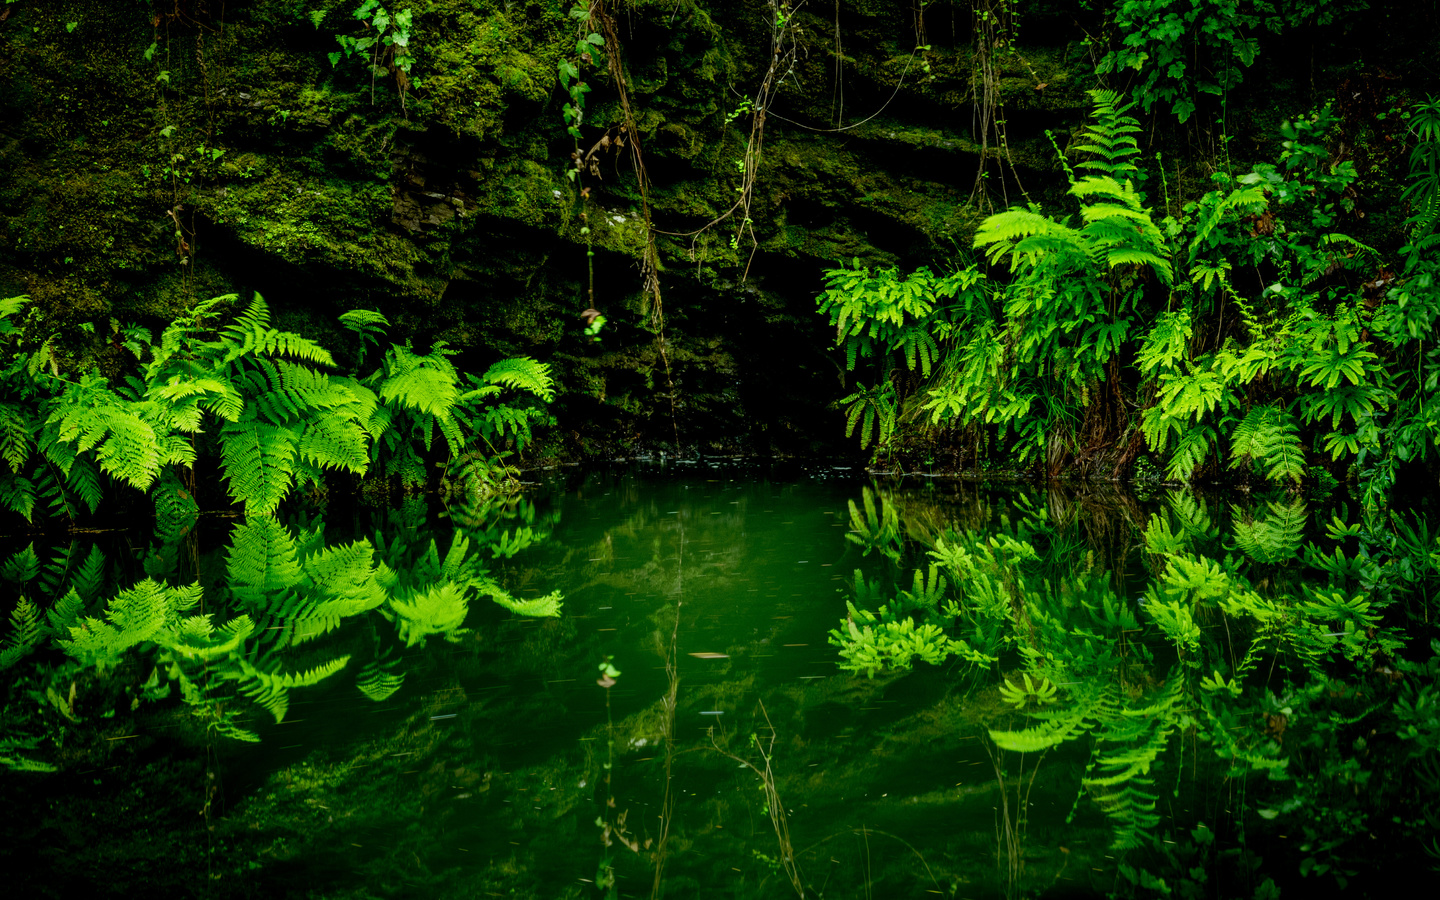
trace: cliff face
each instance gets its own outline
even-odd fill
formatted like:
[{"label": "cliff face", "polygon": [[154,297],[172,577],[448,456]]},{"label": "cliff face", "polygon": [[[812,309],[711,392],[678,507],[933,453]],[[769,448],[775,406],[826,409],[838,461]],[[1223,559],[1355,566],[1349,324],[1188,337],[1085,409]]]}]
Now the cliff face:
[{"label": "cliff face", "polygon": [[[648,445],[799,452],[840,443],[842,424],[829,406],[847,382],[814,305],[823,269],[840,261],[943,265],[987,211],[1064,184],[1046,130],[1064,136],[1082,121],[1095,74],[1093,42],[1111,26],[1076,3],[1011,4],[872,0],[794,4],[753,0],[463,0],[45,0],[14,0],[0,24],[0,291],[33,295],[32,332],[72,361],[119,352],[105,339],[114,320],[166,321],[199,297],[259,289],[286,318],[279,324],[325,337],[337,312],[358,307],[378,309],[421,344],[443,339],[478,362],[518,352],[555,362],[565,396],[557,404],[562,446],[573,452],[610,452]],[[1238,91],[1231,99],[1232,134],[1268,136],[1279,115],[1262,101],[1242,115]],[[1333,51],[1339,31],[1314,26],[1305,47]],[[1205,132],[1166,121],[1158,139],[1183,143]],[[596,341],[584,335],[588,307],[608,318]],[[1194,152],[1179,179],[1204,180]]]}]

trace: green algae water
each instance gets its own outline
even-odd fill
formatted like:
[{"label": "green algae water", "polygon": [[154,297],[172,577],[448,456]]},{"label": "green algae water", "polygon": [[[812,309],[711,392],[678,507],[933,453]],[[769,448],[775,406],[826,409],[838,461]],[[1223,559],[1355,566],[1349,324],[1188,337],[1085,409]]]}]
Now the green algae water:
[{"label": "green algae water", "polygon": [[[1175,883],[1209,883],[1217,896],[1270,896],[1279,889],[1260,860],[1290,852],[1286,829],[1246,834],[1246,810],[1264,826],[1298,793],[1264,787],[1283,766],[1285,721],[1300,720],[1300,698],[1268,693],[1269,712],[1221,703],[1245,666],[1195,665],[1207,640],[1245,649],[1220,615],[1197,608],[1187,627],[1153,627],[1165,614],[1163,535],[1217,533],[1224,504],[1187,495],[1145,501],[1107,490],[1061,491],[921,479],[875,482],[858,470],[827,466],[777,468],[688,461],[616,471],[553,473],[504,508],[412,503],[396,511],[330,516],[324,539],[333,544],[373,531],[432,535],[442,548],[456,531],[490,555],[489,577],[518,603],[561,594],[559,617],[519,617],[483,600],[472,601],[464,633],[414,643],[385,665],[401,687],[375,700],[346,672],[292,693],[282,722],[254,713],[235,720],[260,741],[230,741],[172,702],[139,703],[112,682],[145,678],[124,668],[86,687],[60,740],[60,772],[6,774],[11,809],[3,836],[26,894],[314,897],[965,897],[1153,895]],[[343,628],[333,637],[359,661],[372,635]],[[1273,509],[1247,518],[1235,507],[1233,527],[1284,526]],[[942,637],[915,637],[951,603]],[[201,545],[193,562],[203,581],[217,570]],[[1270,563],[1268,597],[1292,576]],[[1281,533],[1255,551],[1278,554]]]}]

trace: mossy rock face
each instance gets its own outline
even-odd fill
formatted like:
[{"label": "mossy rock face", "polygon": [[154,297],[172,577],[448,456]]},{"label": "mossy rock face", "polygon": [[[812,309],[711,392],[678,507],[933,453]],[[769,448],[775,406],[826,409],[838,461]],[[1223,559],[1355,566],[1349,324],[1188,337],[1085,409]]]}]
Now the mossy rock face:
[{"label": "mossy rock face", "polygon": [[[613,0],[608,25],[575,19],[569,0],[392,0],[387,9],[410,12],[408,74],[395,64],[396,25],[381,33],[355,15],[359,0],[265,0],[229,5],[194,0],[152,5],[97,0],[12,4],[0,28],[0,165],[0,285],[35,296],[36,332],[136,319],[154,326],[208,293],[253,288],[317,321],[358,305],[385,311],[402,337],[450,339],[474,365],[514,352],[552,360],[573,397],[560,405],[562,443],[575,450],[681,443],[706,448],[807,450],[842,437],[830,403],[847,392],[814,305],[824,269],[842,260],[907,266],[945,264],[963,250],[983,214],[1008,204],[1059,196],[1067,185],[1048,132],[1063,149],[1082,124],[1096,78],[1077,4],[1029,4],[1020,12],[1018,43],[981,56],[970,5],[931,2],[919,17],[907,4],[861,0],[791,9],[777,56],[775,11],[767,0]],[[559,64],[574,65],[586,89],[577,140],[561,110],[576,101],[556,78]],[[986,67],[1004,130],[985,137],[975,127]],[[1168,161],[1193,157],[1184,132],[1160,129],[1151,137]],[[1241,110],[1248,96],[1236,93],[1229,121],[1268,135],[1274,115]],[[594,305],[611,323],[597,344],[584,339],[580,312]],[[1205,185],[1203,163],[1176,167],[1172,192]],[[347,55],[341,41],[388,34],[392,42]],[[644,259],[657,262],[662,316],[656,319]],[[767,78],[772,92],[762,120],[751,107]],[[1232,145],[1268,151],[1268,136],[1237,138]],[[1278,73],[1272,84],[1298,91],[1300,80]],[[753,184],[743,178],[747,148],[757,165]],[[643,192],[636,177],[636,149],[648,179]],[[1265,82],[1258,65],[1246,84]]]}]

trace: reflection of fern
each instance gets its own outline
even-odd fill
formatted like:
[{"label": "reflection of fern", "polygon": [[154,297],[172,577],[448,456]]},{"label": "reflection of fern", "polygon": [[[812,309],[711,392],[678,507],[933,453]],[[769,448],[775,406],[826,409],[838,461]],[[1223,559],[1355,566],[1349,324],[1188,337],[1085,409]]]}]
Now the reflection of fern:
[{"label": "reflection of fern", "polygon": [[[863,513],[853,500],[849,501],[851,526],[846,535],[846,540],[861,547],[867,557],[872,550],[894,561],[898,561],[900,552],[900,535],[897,511],[887,494],[883,491],[877,492],[866,486],[862,493]],[[879,500],[878,511],[876,503],[877,495]]]},{"label": "reflection of fern", "polygon": [[1155,809],[1157,796],[1150,770],[1158,756],[1165,750],[1182,717],[1183,679],[1177,670],[1147,702],[1133,703],[1118,680],[1098,674],[1074,686],[1065,703],[1055,708],[1039,708],[1029,715],[1039,723],[1023,730],[990,730],[990,737],[1000,749],[1031,753],[1047,750],[1090,733],[1095,737],[1095,747],[1081,784],[1114,824],[1113,848],[1122,849],[1140,846],[1142,834],[1160,821]]},{"label": "reflection of fern", "polygon": [[1105,717],[1097,730],[1095,750],[1082,785],[1111,820],[1115,828],[1112,849],[1127,849],[1142,846],[1145,833],[1158,825],[1160,817],[1155,808],[1158,795],[1150,772],[1154,761],[1165,750],[1182,717],[1183,680],[1176,669],[1147,706],[1122,708]]},{"label": "reflection of fern", "polygon": [[393,656],[386,652],[377,652],[376,656],[362,668],[357,678],[357,687],[368,698],[377,703],[387,699],[402,687],[405,675],[398,671],[399,657]]},{"label": "reflection of fern", "polygon": [[1267,504],[1268,514],[1246,521],[1240,510],[1236,509],[1233,527],[1235,541],[1244,554],[1256,562],[1267,564],[1278,564],[1292,559],[1296,556],[1302,542],[1304,525],[1308,514],[1306,505],[1302,499],[1298,499],[1288,506],[1273,502]]}]

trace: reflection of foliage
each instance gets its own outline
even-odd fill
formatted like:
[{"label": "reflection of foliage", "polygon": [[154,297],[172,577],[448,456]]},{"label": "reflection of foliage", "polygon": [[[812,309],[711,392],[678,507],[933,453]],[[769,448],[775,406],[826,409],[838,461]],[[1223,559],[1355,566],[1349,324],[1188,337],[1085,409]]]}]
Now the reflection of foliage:
[{"label": "reflection of foliage", "polygon": [[876,505],[877,493],[866,487],[863,492],[863,514],[852,499],[849,503],[851,526],[845,540],[862,547],[867,556],[873,551],[894,561],[898,561],[900,550],[900,533],[896,508],[883,491],[878,493],[880,504],[878,511]]},{"label": "reflection of foliage", "polygon": [[[1440,666],[1407,662],[1406,617],[1433,615],[1428,599],[1440,583],[1440,540],[1417,519],[1373,531],[1334,514],[1321,539],[1306,541],[1307,504],[1302,498],[1231,507],[1228,527],[1216,515],[1222,508],[1188,492],[1175,492],[1162,510],[1140,519],[1148,575],[1136,603],[1126,598],[1072,534],[1081,524],[1056,525],[1042,508],[1029,507],[1001,526],[942,533],[896,525],[920,540],[920,548],[895,540],[896,564],[888,578],[856,576],[847,621],[830,634],[844,669],[873,675],[955,655],[981,671],[991,671],[1007,646],[1018,650],[1024,666],[1001,677],[998,698],[1029,718],[1024,725],[997,723],[989,735],[1004,750],[1031,754],[1082,740],[1090,745],[1090,759],[1078,787],[1112,822],[1116,848],[1158,848],[1153,838],[1171,827],[1161,813],[1161,770],[1175,765],[1176,736],[1189,735],[1211,750],[1208,770],[1241,780],[1263,775],[1245,815],[1289,820],[1288,828],[1311,835],[1310,873],[1345,879],[1385,804],[1414,804],[1413,797],[1387,788],[1384,801],[1364,799],[1380,763],[1367,761],[1374,751],[1409,773],[1440,753]],[[1159,878],[1138,864],[1131,867],[1136,885]],[[1395,819],[1396,835],[1413,834],[1416,827]],[[925,567],[905,566],[923,548]],[[1298,570],[1298,560],[1307,560],[1315,579]]]},{"label": "reflection of foliage", "polygon": [[[69,699],[49,688],[54,707],[74,722],[73,675],[89,669],[104,675],[138,654],[150,678],[138,688],[136,701],[164,699],[178,682],[180,697],[218,733],[243,740],[259,740],[254,730],[244,724],[248,703],[264,709],[278,722],[286,717],[292,690],[316,684],[347,667],[347,624],[375,614],[394,623],[394,638],[387,642],[370,618],[374,652],[356,676],[359,690],[377,703],[399,690],[405,678],[393,645],[416,646],[432,634],[458,641],[473,597],[486,594],[518,615],[559,615],[559,593],[530,601],[515,602],[494,581],[469,538],[457,531],[442,555],[434,538],[423,539],[398,516],[391,536],[328,546],[319,527],[292,529],[269,517],[250,518],[234,528],[226,555],[226,578],[216,587],[203,589],[200,582],[178,587],[148,579],[110,596],[92,613],[86,613],[100,593],[104,562],[96,550],[74,572],[64,597],[42,618],[32,602],[22,599],[12,617],[15,625],[3,643],[5,665],[51,644],[69,660],[49,676],[50,684],[73,683]],[[27,549],[4,564],[3,572],[17,582],[39,581],[42,567],[33,551]]]}]

